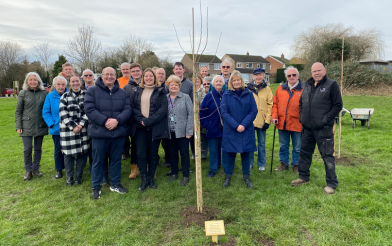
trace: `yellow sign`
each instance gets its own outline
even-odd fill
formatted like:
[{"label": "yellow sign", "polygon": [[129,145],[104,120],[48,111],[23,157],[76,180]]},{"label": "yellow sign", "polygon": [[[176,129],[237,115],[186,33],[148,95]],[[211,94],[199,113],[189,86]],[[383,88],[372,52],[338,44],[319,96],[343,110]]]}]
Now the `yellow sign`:
[{"label": "yellow sign", "polygon": [[216,221],[205,221],[205,226],[206,236],[212,236],[212,241],[216,243],[218,243],[218,236],[221,235],[225,235],[224,221],[222,220],[218,220]]}]

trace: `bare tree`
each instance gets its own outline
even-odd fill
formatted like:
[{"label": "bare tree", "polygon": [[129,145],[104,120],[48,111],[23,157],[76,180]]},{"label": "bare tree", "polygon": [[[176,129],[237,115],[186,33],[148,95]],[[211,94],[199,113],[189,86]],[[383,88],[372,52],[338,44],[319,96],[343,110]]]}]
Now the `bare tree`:
[{"label": "bare tree", "polygon": [[153,50],[154,47],[152,43],[148,42],[145,38],[136,36],[137,35],[129,35],[124,39],[122,44],[119,48],[119,52],[126,58],[128,62],[137,62],[138,58],[145,52],[149,52]]},{"label": "bare tree", "polygon": [[22,48],[17,42],[7,41],[0,41],[0,77],[1,77],[5,74],[12,64],[20,63],[23,59],[23,52]]},{"label": "bare tree", "polygon": [[100,41],[94,34],[94,29],[92,26],[83,24],[83,25],[78,27],[78,32],[75,36],[71,38],[68,44],[68,48],[65,53],[71,60],[73,62],[77,65],[82,69],[88,68],[92,69],[94,66],[94,62],[100,53],[102,45]]},{"label": "bare tree", "polygon": [[42,64],[45,70],[45,71],[49,71],[50,63],[49,65],[49,60],[53,53],[53,52],[50,48],[50,46],[48,42],[46,41],[39,42],[37,41],[35,45],[33,47],[33,54]]}]

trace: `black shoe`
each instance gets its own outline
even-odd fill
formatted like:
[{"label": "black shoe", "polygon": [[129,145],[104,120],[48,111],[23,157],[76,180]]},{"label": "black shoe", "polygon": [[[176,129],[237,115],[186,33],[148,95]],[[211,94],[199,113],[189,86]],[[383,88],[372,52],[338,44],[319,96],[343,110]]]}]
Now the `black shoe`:
[{"label": "black shoe", "polygon": [[169,162],[167,160],[166,162],[165,160],[164,165],[166,168],[170,168],[171,167]]},{"label": "black shoe", "polygon": [[181,186],[186,186],[189,182],[189,177],[183,177],[182,181],[181,182]]},{"label": "black shoe", "polygon": [[226,174],[225,177],[224,184],[221,186],[224,188],[228,188],[230,185],[232,175],[230,175]]},{"label": "black shoe", "polygon": [[66,186],[68,187],[73,185],[74,183],[73,178],[67,178],[66,182]]},{"label": "black shoe", "polygon": [[155,183],[153,178],[148,178],[148,183],[151,189],[157,189],[157,184]]},{"label": "black shoe", "polygon": [[171,175],[171,178],[167,181],[170,182],[171,182],[178,179],[178,175],[173,175],[175,174]]},{"label": "black shoe", "polygon": [[110,190],[116,192],[121,193],[119,194],[124,194],[128,192],[129,191],[125,188],[120,184],[115,186],[110,186]]},{"label": "black shoe", "polygon": [[148,177],[144,174],[145,175],[141,175],[142,182],[140,188],[139,186],[138,191],[143,192],[147,189],[149,184],[147,178]]},{"label": "black shoe", "polygon": [[244,176],[244,181],[247,187],[248,188],[254,189],[253,188],[255,187],[251,184],[250,180],[250,176],[248,175],[244,175],[243,178]]},{"label": "black shoe", "polygon": [[109,184],[108,177],[107,178],[104,174],[101,185],[104,185]]},{"label": "black shoe", "polygon": [[92,191],[92,198],[95,199],[99,199],[100,197],[101,192],[100,188],[93,188]]},{"label": "black shoe", "polygon": [[62,170],[59,171],[58,170],[55,176],[56,179],[59,179],[63,177]]},{"label": "black shoe", "polygon": [[173,175],[172,171],[170,171],[166,173],[166,176],[172,176]]},{"label": "black shoe", "polygon": [[33,175],[37,177],[41,177],[43,174],[38,170],[40,169],[35,169],[37,170],[33,170],[32,173]]},{"label": "black shoe", "polygon": [[80,177],[76,177],[75,184],[76,185],[81,185],[82,183],[82,178]]},{"label": "black shoe", "polygon": [[32,178],[32,172],[26,172],[25,176],[24,177],[24,181],[29,180],[33,179]]},{"label": "black shoe", "polygon": [[210,177],[211,178],[215,176],[215,173],[211,171],[209,171],[207,175],[207,177]]}]

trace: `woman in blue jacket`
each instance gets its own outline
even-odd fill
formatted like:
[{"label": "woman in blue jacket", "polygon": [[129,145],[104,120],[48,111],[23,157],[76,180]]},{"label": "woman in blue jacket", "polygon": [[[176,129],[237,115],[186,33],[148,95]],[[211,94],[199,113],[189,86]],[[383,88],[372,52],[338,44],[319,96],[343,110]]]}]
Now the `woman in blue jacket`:
[{"label": "woman in blue jacket", "polygon": [[[211,92],[206,95],[201,104],[200,109],[200,120],[202,127],[207,130],[206,135],[207,136],[210,155],[209,161],[210,163],[210,168],[207,177],[214,177],[216,173],[218,168],[221,164],[222,141],[223,121],[221,117],[221,109],[220,109],[222,97],[224,92],[223,88],[224,82],[224,78],[220,75],[216,75],[212,81],[213,88]],[[223,163],[227,162],[225,154],[223,157]]]},{"label": "woman in blue jacket", "polygon": [[44,120],[49,127],[49,133],[52,137],[54,144],[54,150],[55,168],[57,171],[55,178],[58,179],[63,177],[62,171],[64,168],[64,156],[61,150],[60,141],[60,120],[59,111],[60,99],[63,94],[68,91],[67,86],[67,81],[63,76],[58,76],[53,79],[53,87],[56,89],[46,97],[42,112]]},{"label": "woman in blue jacket", "polygon": [[256,151],[254,127],[253,122],[257,114],[257,106],[254,98],[252,94],[245,86],[244,80],[240,72],[236,71],[231,74],[228,84],[228,91],[225,92],[222,98],[221,105],[222,117],[224,121],[222,144],[222,150],[227,153],[227,162],[223,162],[223,167],[226,175],[223,188],[227,188],[230,184],[231,178],[233,172],[236,155],[237,153],[241,154],[243,176],[245,184],[249,188],[254,188],[250,181],[250,171],[249,154]]}]

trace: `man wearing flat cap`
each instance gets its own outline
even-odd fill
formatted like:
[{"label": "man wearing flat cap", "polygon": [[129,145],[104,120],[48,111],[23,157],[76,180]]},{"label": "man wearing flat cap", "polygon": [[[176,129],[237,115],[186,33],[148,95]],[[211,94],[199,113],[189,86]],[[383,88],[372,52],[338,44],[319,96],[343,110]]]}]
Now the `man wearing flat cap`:
[{"label": "man wearing flat cap", "polygon": [[[271,114],[273,103],[273,95],[271,90],[264,80],[265,74],[265,70],[262,68],[256,68],[253,72],[254,81],[250,82],[248,85],[248,89],[252,92],[256,102],[258,110],[258,113],[253,123],[257,136],[258,153],[258,157],[257,164],[259,168],[259,171],[264,171],[266,164],[266,153],[265,148],[266,132],[271,122]],[[254,163],[254,155],[252,152],[250,155],[250,169]]]}]

